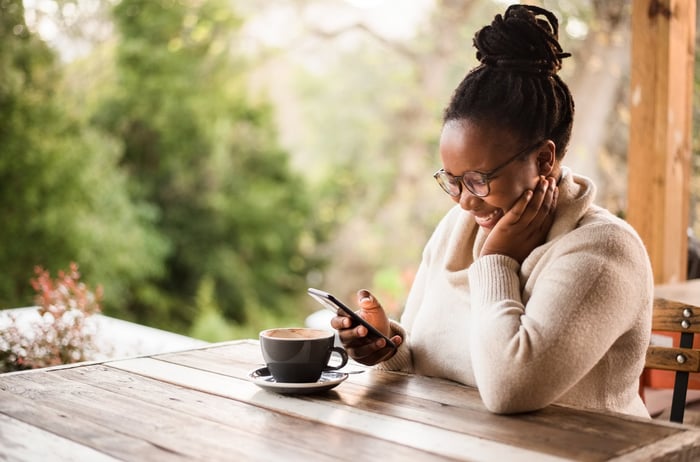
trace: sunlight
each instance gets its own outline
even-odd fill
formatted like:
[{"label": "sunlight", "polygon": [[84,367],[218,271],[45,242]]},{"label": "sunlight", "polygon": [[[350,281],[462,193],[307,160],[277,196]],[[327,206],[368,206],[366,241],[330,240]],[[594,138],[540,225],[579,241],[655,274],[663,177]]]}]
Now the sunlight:
[{"label": "sunlight", "polygon": [[373,8],[381,4],[385,3],[385,0],[344,0],[349,4],[357,8],[366,9]]},{"label": "sunlight", "polygon": [[581,20],[574,17],[568,19],[565,29],[568,35],[575,39],[581,39],[585,38],[588,34],[589,29],[587,24]]},{"label": "sunlight", "polygon": [[56,1],[52,0],[24,0],[25,12],[25,20],[28,28],[32,31],[39,33],[44,40],[49,41],[55,39],[59,31],[55,22],[51,18],[58,12],[59,7]]}]

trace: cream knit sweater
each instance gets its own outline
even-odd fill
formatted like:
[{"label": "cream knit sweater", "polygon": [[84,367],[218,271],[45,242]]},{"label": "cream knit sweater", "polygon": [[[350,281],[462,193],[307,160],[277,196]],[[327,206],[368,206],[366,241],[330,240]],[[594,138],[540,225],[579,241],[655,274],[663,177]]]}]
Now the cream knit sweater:
[{"label": "cream knit sweater", "polygon": [[423,258],[399,324],[392,320],[392,333],[403,335],[404,341],[395,356],[378,367],[446,378],[477,387],[487,408],[496,413],[511,413],[535,410],[554,402],[584,408],[613,411],[648,417],[648,413],[638,394],[638,382],[650,337],[653,282],[651,266],[644,246],[637,234],[627,223],[594,204],[595,187],[587,178],[575,175],[564,167],[555,220],[545,243],[533,251],[520,265],[509,257],[500,255],[478,256],[486,236],[469,214],[456,205],[443,218],[424,249]]}]

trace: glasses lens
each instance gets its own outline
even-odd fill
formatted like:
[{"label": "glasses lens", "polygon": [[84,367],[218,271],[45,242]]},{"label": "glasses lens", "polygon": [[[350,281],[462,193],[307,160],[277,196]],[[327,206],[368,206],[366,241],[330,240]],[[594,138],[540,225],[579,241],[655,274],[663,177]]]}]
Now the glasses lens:
[{"label": "glasses lens", "polygon": [[474,173],[473,174],[467,173],[462,177],[465,185],[470,192],[475,195],[481,197],[488,195],[488,183],[481,175]]},{"label": "glasses lens", "polygon": [[435,174],[435,178],[443,190],[447,193],[452,196],[459,196],[461,192],[461,188],[458,180],[450,175],[443,171],[439,171],[439,172]]}]

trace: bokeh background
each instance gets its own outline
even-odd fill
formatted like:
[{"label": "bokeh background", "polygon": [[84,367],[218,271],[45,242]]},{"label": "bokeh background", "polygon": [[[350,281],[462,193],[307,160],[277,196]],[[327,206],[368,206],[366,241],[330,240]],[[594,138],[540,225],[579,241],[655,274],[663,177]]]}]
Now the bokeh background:
[{"label": "bokeh background", "polygon": [[[308,286],[329,290],[352,304],[357,289],[370,288],[395,318],[399,315],[424,245],[437,221],[453,203],[436,185],[431,174],[440,166],[437,150],[442,111],[463,75],[476,64],[472,34],[513,1],[473,0],[0,0],[0,309],[32,305],[34,293],[30,282],[37,264],[54,272],[77,262],[84,282],[104,287],[104,311],[107,315],[211,341],[256,336],[258,331],[269,326],[301,324],[318,306],[305,294]],[[574,57],[565,60],[561,74],[572,90],[577,110],[572,142],[564,163],[599,184],[598,203],[624,218],[626,206],[629,69],[631,3],[626,0],[555,0],[536,2],[559,15],[561,43]],[[691,234],[699,233],[697,196],[700,186],[694,174],[690,214]],[[693,160],[697,164],[698,144],[695,140]]]}]

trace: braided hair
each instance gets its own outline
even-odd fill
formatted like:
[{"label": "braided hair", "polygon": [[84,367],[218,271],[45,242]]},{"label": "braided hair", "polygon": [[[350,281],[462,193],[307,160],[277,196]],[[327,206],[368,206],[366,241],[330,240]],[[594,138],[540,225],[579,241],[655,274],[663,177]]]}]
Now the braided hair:
[{"label": "braided hair", "polygon": [[497,15],[490,25],[485,26],[475,34],[474,45],[477,50],[476,57],[481,63],[469,72],[456,89],[448,106],[445,110],[443,121],[469,119],[479,123],[499,124],[524,141],[535,142],[542,139],[551,139],[557,147],[557,159],[563,157],[570,139],[574,112],[574,102],[568,87],[557,74],[563,58],[570,57],[570,53],[564,53],[558,41],[558,20],[554,14],[542,8],[528,5],[510,5],[503,16]]}]

